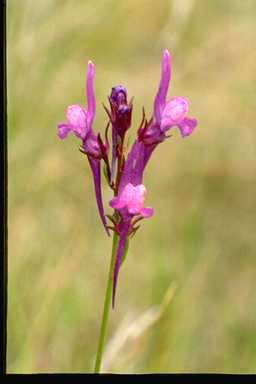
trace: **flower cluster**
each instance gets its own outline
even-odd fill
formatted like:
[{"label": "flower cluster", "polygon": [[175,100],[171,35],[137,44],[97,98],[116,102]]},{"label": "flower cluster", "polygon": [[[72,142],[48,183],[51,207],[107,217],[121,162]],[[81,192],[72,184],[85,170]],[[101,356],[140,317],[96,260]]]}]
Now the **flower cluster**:
[{"label": "flower cluster", "polygon": [[[115,231],[119,238],[116,253],[113,277],[112,307],[114,305],[118,274],[123,258],[127,241],[138,229],[137,223],[142,219],[151,217],[154,209],[144,207],[144,201],[146,189],[143,183],[143,173],[153,151],[159,144],[169,137],[166,132],[176,126],[183,137],[189,136],[197,125],[197,120],[187,116],[189,109],[189,101],[183,97],[172,97],[166,101],[171,74],[170,53],[165,49],[162,59],[162,67],[160,83],[154,101],[153,116],[147,121],[143,108],[142,120],[137,131],[137,136],[126,158],[125,156],[124,145],[126,132],[131,125],[133,105],[132,100],[127,102],[127,91],[122,85],[114,86],[108,99],[110,108],[104,107],[109,120],[105,130],[104,141],[100,134],[93,131],[93,122],[95,117],[96,107],[93,84],[94,76],[94,64],[90,60],[88,64],[86,88],[87,102],[87,109],[79,105],[70,105],[66,112],[66,122],[58,124],[58,135],[60,139],[64,139],[72,131],[81,141],[80,151],[87,156],[92,173],[98,209],[101,220],[108,235],[110,230]],[[104,172],[108,185],[113,191],[114,197],[110,200],[109,205],[115,212],[111,215],[106,215],[104,210],[101,186],[101,162],[104,166]],[[112,128],[111,163],[109,159],[110,145],[109,146],[108,132],[110,124]],[[111,221],[112,226],[107,224],[106,217]]]}]

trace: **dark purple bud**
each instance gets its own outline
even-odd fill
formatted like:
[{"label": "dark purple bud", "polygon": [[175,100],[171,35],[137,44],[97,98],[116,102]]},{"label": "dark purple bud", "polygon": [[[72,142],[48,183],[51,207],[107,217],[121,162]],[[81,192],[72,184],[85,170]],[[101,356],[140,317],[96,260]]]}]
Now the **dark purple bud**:
[{"label": "dark purple bud", "polygon": [[132,103],[133,102],[127,103],[127,91],[123,86],[119,85],[112,88],[112,91],[109,100],[111,108],[111,112],[108,112],[112,125],[113,129],[123,138],[126,131],[130,127],[131,123]]},{"label": "dark purple bud", "polygon": [[126,104],[127,104],[127,93],[126,88],[121,85],[119,85],[114,87],[113,86],[110,97],[110,101],[116,103],[117,105]]},{"label": "dark purple bud", "polygon": [[104,107],[108,115],[112,125],[112,154],[111,177],[112,182],[115,175],[116,162],[118,155],[118,137],[121,137],[121,144],[124,139],[126,131],[130,128],[131,123],[132,107],[132,100],[128,105],[127,100],[127,92],[126,88],[121,85],[119,85],[112,88],[111,94],[108,99],[109,99],[111,109],[110,111],[105,107]]},{"label": "dark purple bud", "polygon": [[117,114],[119,118],[121,118],[125,117],[129,112],[130,111],[130,107],[124,104],[122,104],[118,107]]}]

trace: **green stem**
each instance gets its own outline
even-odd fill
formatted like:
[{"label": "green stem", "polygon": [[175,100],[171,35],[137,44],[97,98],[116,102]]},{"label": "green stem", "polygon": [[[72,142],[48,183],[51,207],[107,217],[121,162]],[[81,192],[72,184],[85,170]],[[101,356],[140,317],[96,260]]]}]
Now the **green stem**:
[{"label": "green stem", "polygon": [[102,319],[100,333],[96,357],[96,361],[95,366],[94,373],[99,373],[101,364],[103,350],[104,342],[106,334],[108,318],[110,305],[111,301],[112,285],[112,276],[115,259],[117,243],[118,239],[118,235],[114,232],[113,238],[112,249],[112,253],[110,266],[109,271],[107,286],[105,294],[104,306]]}]

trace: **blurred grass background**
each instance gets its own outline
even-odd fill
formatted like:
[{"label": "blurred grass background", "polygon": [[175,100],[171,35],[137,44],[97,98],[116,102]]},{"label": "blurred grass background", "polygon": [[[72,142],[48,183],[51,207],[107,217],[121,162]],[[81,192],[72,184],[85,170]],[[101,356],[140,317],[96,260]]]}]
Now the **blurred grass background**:
[{"label": "blurred grass background", "polygon": [[[144,182],[148,189],[146,204],[154,207],[155,213],[152,219],[145,221],[131,243],[127,260],[120,273],[115,311],[111,312],[106,350],[112,349],[118,333],[122,340],[118,352],[104,355],[104,372],[256,372],[256,281],[255,277],[256,181],[256,108],[256,41],[255,37],[256,5],[255,0],[157,0],[102,1],[30,0],[11,0],[7,2],[8,122],[9,233],[8,280],[8,372],[24,373],[39,372],[91,372],[97,344],[112,242],[105,235],[97,213],[91,177],[87,161],[78,150],[79,141],[73,136],[62,142],[56,137],[56,123],[65,120],[66,105],[85,102],[86,61],[91,58],[96,65],[95,88],[97,103],[96,129],[103,131],[107,120],[102,107],[113,85],[123,84],[134,99],[133,129],[129,132],[130,144],[140,120],[142,105],[150,118],[153,100],[159,82],[162,49],[168,48],[172,55],[172,78],[169,94],[187,96],[191,103],[190,115],[199,118],[199,128],[185,141],[177,133],[156,150],[145,173]],[[162,301],[173,283],[177,288],[164,312],[155,321],[153,312]],[[104,184],[103,192],[106,206],[111,195]],[[149,326],[139,318],[149,315]],[[135,326],[127,332],[131,322]]]}]

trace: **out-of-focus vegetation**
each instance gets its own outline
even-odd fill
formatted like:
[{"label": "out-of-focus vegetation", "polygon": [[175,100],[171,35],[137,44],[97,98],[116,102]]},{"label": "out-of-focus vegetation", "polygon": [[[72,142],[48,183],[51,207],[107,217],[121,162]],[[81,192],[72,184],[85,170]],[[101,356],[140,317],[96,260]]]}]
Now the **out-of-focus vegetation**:
[{"label": "out-of-focus vegetation", "polygon": [[[167,47],[172,55],[172,79],[169,94],[187,96],[191,103],[190,115],[199,118],[199,128],[188,138],[182,139],[176,131],[171,139],[157,148],[148,166],[144,180],[148,190],[146,205],[153,206],[155,213],[152,219],[145,221],[130,244],[128,256],[119,278],[116,309],[111,312],[104,364],[104,372],[256,372],[256,281],[255,277],[256,223],[256,131],[255,127],[256,75],[256,42],[255,38],[256,0],[140,0],[119,1],[11,0],[7,2],[8,53],[8,192],[9,196],[8,317],[8,372],[24,373],[37,372],[88,372],[92,370],[98,338],[111,246],[98,217],[91,177],[86,158],[78,151],[79,141],[73,136],[62,142],[56,137],[56,123],[65,120],[66,105],[85,102],[86,61],[91,58],[96,65],[95,88],[97,103],[97,115],[94,127],[103,131],[107,120],[101,104],[106,102],[112,86],[120,83],[127,87],[130,97],[134,96],[133,128],[129,134],[131,144],[140,120],[143,105],[149,118],[154,96],[159,81],[162,50]],[[104,199],[107,207],[111,195],[104,184]]]}]

